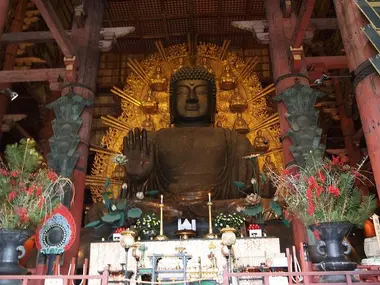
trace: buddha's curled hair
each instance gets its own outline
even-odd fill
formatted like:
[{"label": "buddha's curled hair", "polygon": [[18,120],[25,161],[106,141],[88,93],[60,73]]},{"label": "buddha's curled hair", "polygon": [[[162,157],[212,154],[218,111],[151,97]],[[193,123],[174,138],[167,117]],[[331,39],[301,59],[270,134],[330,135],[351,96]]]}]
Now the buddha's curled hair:
[{"label": "buddha's curled hair", "polygon": [[176,83],[179,81],[186,80],[205,80],[209,82],[209,84],[212,94],[213,99],[216,98],[216,89],[215,78],[213,74],[212,74],[202,67],[183,67],[180,69],[172,75],[170,83],[170,96],[173,96],[176,87]]}]

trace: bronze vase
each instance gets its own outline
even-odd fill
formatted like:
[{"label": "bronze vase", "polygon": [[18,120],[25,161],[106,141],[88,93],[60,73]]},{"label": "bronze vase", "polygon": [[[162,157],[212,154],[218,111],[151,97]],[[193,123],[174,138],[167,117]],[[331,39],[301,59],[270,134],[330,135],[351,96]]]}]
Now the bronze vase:
[{"label": "bronze vase", "polygon": [[[352,224],[348,222],[328,222],[326,223],[322,223],[311,225],[310,229],[319,236],[319,240],[317,241],[316,250],[318,254],[325,258],[324,260],[316,264],[319,271],[348,271],[355,270],[358,265],[354,262],[350,261],[345,258],[351,251],[351,247],[348,242],[344,239],[352,227]],[[328,276],[324,276],[320,279],[322,283],[329,283],[346,282],[346,277],[343,275],[332,275]]]},{"label": "bronze vase", "polygon": [[[23,275],[27,273],[27,269],[23,267],[19,264],[19,260],[24,257],[25,253],[24,243],[31,237],[33,233],[31,231],[19,229],[0,229],[0,275]],[[22,284],[22,280],[0,280],[0,285],[18,285]]]}]

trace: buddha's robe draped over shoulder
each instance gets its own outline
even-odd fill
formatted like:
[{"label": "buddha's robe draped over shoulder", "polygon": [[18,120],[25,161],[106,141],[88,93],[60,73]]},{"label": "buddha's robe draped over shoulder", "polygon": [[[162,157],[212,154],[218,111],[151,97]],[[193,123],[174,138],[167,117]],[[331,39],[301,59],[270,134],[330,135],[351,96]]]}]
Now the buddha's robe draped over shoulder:
[{"label": "buddha's robe draped over shoulder", "polygon": [[155,165],[154,170],[149,179],[148,188],[160,190],[166,196],[170,197],[178,201],[194,201],[201,200],[205,201],[209,192],[212,193],[213,199],[229,199],[243,197],[232,183],[234,181],[241,181],[248,185],[253,175],[252,162],[242,157],[253,153],[253,148],[249,140],[244,136],[232,130],[222,128],[206,127],[178,127],[172,128],[162,129],[156,132],[149,133],[149,139],[155,146]]}]

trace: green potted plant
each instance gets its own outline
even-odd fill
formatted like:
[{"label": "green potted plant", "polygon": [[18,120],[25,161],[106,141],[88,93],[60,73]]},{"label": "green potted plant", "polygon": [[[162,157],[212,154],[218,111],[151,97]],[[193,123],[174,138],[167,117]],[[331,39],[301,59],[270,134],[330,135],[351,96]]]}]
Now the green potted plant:
[{"label": "green potted plant", "polygon": [[[351,167],[338,157],[328,158],[323,159],[321,154],[315,151],[305,154],[305,167],[293,166],[284,170],[281,174],[270,172],[269,177],[277,187],[279,196],[284,202],[288,213],[297,217],[313,231],[318,241],[316,249],[319,254],[324,255],[325,259],[320,266],[320,270],[352,270],[356,268],[356,264],[345,259],[344,254],[348,254],[351,248],[344,238],[353,225],[362,226],[365,221],[374,211],[376,204],[375,197],[371,195],[367,196],[363,195],[356,185],[357,180],[366,179],[360,172],[363,162],[356,168]],[[345,252],[342,246],[346,246]]]},{"label": "green potted plant", "polygon": [[[5,162],[0,157],[0,248],[6,249],[0,251],[0,275],[24,274],[26,270],[18,264],[18,260],[25,254],[24,243],[34,232],[38,225],[42,223],[46,216],[52,213],[62,200],[64,195],[64,191],[73,189],[73,185],[69,179],[61,177],[43,163],[43,157],[37,152],[35,140],[30,139],[24,139],[17,143],[6,146],[5,154]],[[16,283],[20,283],[16,279]]]}]

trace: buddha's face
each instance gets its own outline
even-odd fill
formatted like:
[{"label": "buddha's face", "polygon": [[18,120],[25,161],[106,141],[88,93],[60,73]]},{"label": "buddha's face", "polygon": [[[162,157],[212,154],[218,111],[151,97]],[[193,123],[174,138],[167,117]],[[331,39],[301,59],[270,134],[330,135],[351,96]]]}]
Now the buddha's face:
[{"label": "buddha's face", "polygon": [[196,122],[203,121],[210,118],[211,92],[208,81],[204,80],[183,80],[177,82],[175,90],[173,95],[175,116],[180,120],[178,121]]}]

